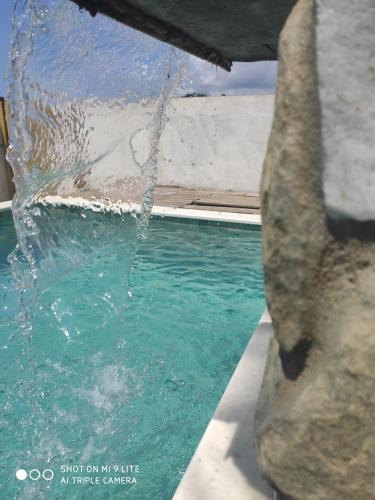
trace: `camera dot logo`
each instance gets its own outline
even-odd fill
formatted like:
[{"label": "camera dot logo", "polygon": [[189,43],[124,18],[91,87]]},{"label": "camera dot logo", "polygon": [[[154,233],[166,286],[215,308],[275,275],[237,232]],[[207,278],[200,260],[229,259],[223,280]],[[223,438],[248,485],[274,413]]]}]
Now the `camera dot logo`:
[{"label": "camera dot logo", "polygon": [[44,480],[48,481],[52,480],[54,476],[54,472],[50,469],[45,469],[42,474],[42,476]]},{"label": "camera dot logo", "polygon": [[16,471],[16,476],[18,480],[22,481],[26,479],[27,478],[27,474],[26,470],[22,469],[20,469]]},{"label": "camera dot logo", "polygon": [[30,479],[34,481],[37,481],[42,478],[46,481],[48,481],[52,480],[54,476],[54,472],[50,469],[46,469],[42,471],[38,469],[33,469],[28,472],[30,473],[27,473],[27,471],[23,469],[18,469],[16,472],[16,476],[18,480],[22,481],[25,480],[28,475]]},{"label": "camera dot logo", "polygon": [[34,481],[36,481],[40,479],[41,475],[40,471],[37,469],[31,469],[29,473],[29,478],[33,480]]}]

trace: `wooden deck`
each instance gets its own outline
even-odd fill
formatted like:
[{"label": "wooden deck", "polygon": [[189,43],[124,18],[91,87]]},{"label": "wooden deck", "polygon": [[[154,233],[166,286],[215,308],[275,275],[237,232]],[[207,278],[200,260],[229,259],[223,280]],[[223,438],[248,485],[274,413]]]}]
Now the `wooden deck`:
[{"label": "wooden deck", "polygon": [[259,195],[254,193],[223,191],[215,191],[207,189],[189,189],[180,187],[168,186],[157,186],[155,190],[154,204],[160,206],[166,206],[178,208],[186,208],[204,210],[211,210],[225,212],[256,214],[260,214],[260,202]]}]

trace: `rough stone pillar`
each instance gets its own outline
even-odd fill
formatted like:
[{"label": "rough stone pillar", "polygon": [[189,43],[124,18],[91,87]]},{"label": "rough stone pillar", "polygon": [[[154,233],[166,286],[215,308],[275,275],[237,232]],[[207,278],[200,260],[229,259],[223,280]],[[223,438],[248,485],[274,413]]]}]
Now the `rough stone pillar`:
[{"label": "rough stone pillar", "polygon": [[369,0],[299,0],[288,20],[281,35],[279,50],[279,73],[274,121],[265,162],[262,184],[263,249],[266,293],[274,329],[266,371],[257,410],[258,461],[265,474],[284,498],[307,500],[365,500],[375,498],[375,325],[375,133],[374,2]]}]

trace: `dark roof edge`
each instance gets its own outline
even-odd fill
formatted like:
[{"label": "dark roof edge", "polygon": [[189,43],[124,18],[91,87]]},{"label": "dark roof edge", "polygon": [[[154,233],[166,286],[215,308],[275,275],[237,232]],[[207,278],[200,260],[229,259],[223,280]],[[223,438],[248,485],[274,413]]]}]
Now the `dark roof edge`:
[{"label": "dark roof edge", "polygon": [[141,10],[131,6],[123,0],[110,2],[103,0],[70,0],[78,5],[80,9],[85,9],[94,17],[99,13],[106,15],[126,25],[136,29],[159,40],[170,44],[191,54],[207,61],[230,72],[232,65],[232,61],[223,56],[220,52],[194,39],[190,36],[179,29],[145,13]]}]

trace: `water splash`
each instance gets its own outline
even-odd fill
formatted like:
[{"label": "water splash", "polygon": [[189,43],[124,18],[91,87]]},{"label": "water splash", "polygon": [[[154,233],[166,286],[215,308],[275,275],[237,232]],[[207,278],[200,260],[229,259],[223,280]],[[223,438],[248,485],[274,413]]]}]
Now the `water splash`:
[{"label": "water splash", "polygon": [[145,223],[152,203],[152,192],[157,173],[156,169],[159,138],[164,124],[166,103],[179,78],[179,66],[182,56],[172,49],[144,35],[101,16],[94,19],[66,0],[19,0],[16,4],[13,42],[11,52],[11,75],[8,95],[11,111],[10,127],[12,140],[7,154],[15,174],[16,194],[13,205],[20,250],[31,266],[31,278],[36,281],[35,249],[44,254],[44,247],[38,242],[40,231],[39,212],[29,208],[37,201],[52,195],[82,197],[88,201],[100,200],[108,205],[114,202],[124,202],[126,209],[142,215],[141,220]]},{"label": "water splash", "polygon": [[[129,305],[128,276],[138,236],[143,234],[152,206],[152,195],[157,175],[158,146],[165,119],[165,107],[181,76],[185,57],[177,51],[102,16],[94,19],[67,0],[16,0],[7,98],[11,108],[8,159],[13,168],[16,191],[12,209],[19,244],[10,256],[20,306],[7,321],[12,334],[4,344],[1,355],[5,365],[9,351],[17,352],[17,380],[4,376],[7,440],[14,439],[17,446],[7,448],[1,461],[32,467],[36,464],[55,465],[64,460],[82,460],[99,453],[104,441],[97,436],[113,435],[111,413],[133,392],[139,390],[139,381],[125,368],[122,351],[117,349],[109,356],[103,354],[100,342],[115,342],[106,336],[106,332],[115,332],[116,340],[126,338],[122,319]],[[44,498],[51,486],[40,483],[19,489],[24,498]],[[80,283],[82,293],[73,292],[61,300],[58,287],[68,287],[76,281]],[[86,439],[85,451],[73,451],[72,438],[79,431]],[[54,386],[56,372],[69,389],[64,396],[64,388]],[[73,433],[69,428],[77,415],[79,420]],[[75,208],[67,207],[64,200],[74,200]],[[75,374],[85,372],[85,380],[77,380]],[[97,413],[93,423],[92,406]]]}]

